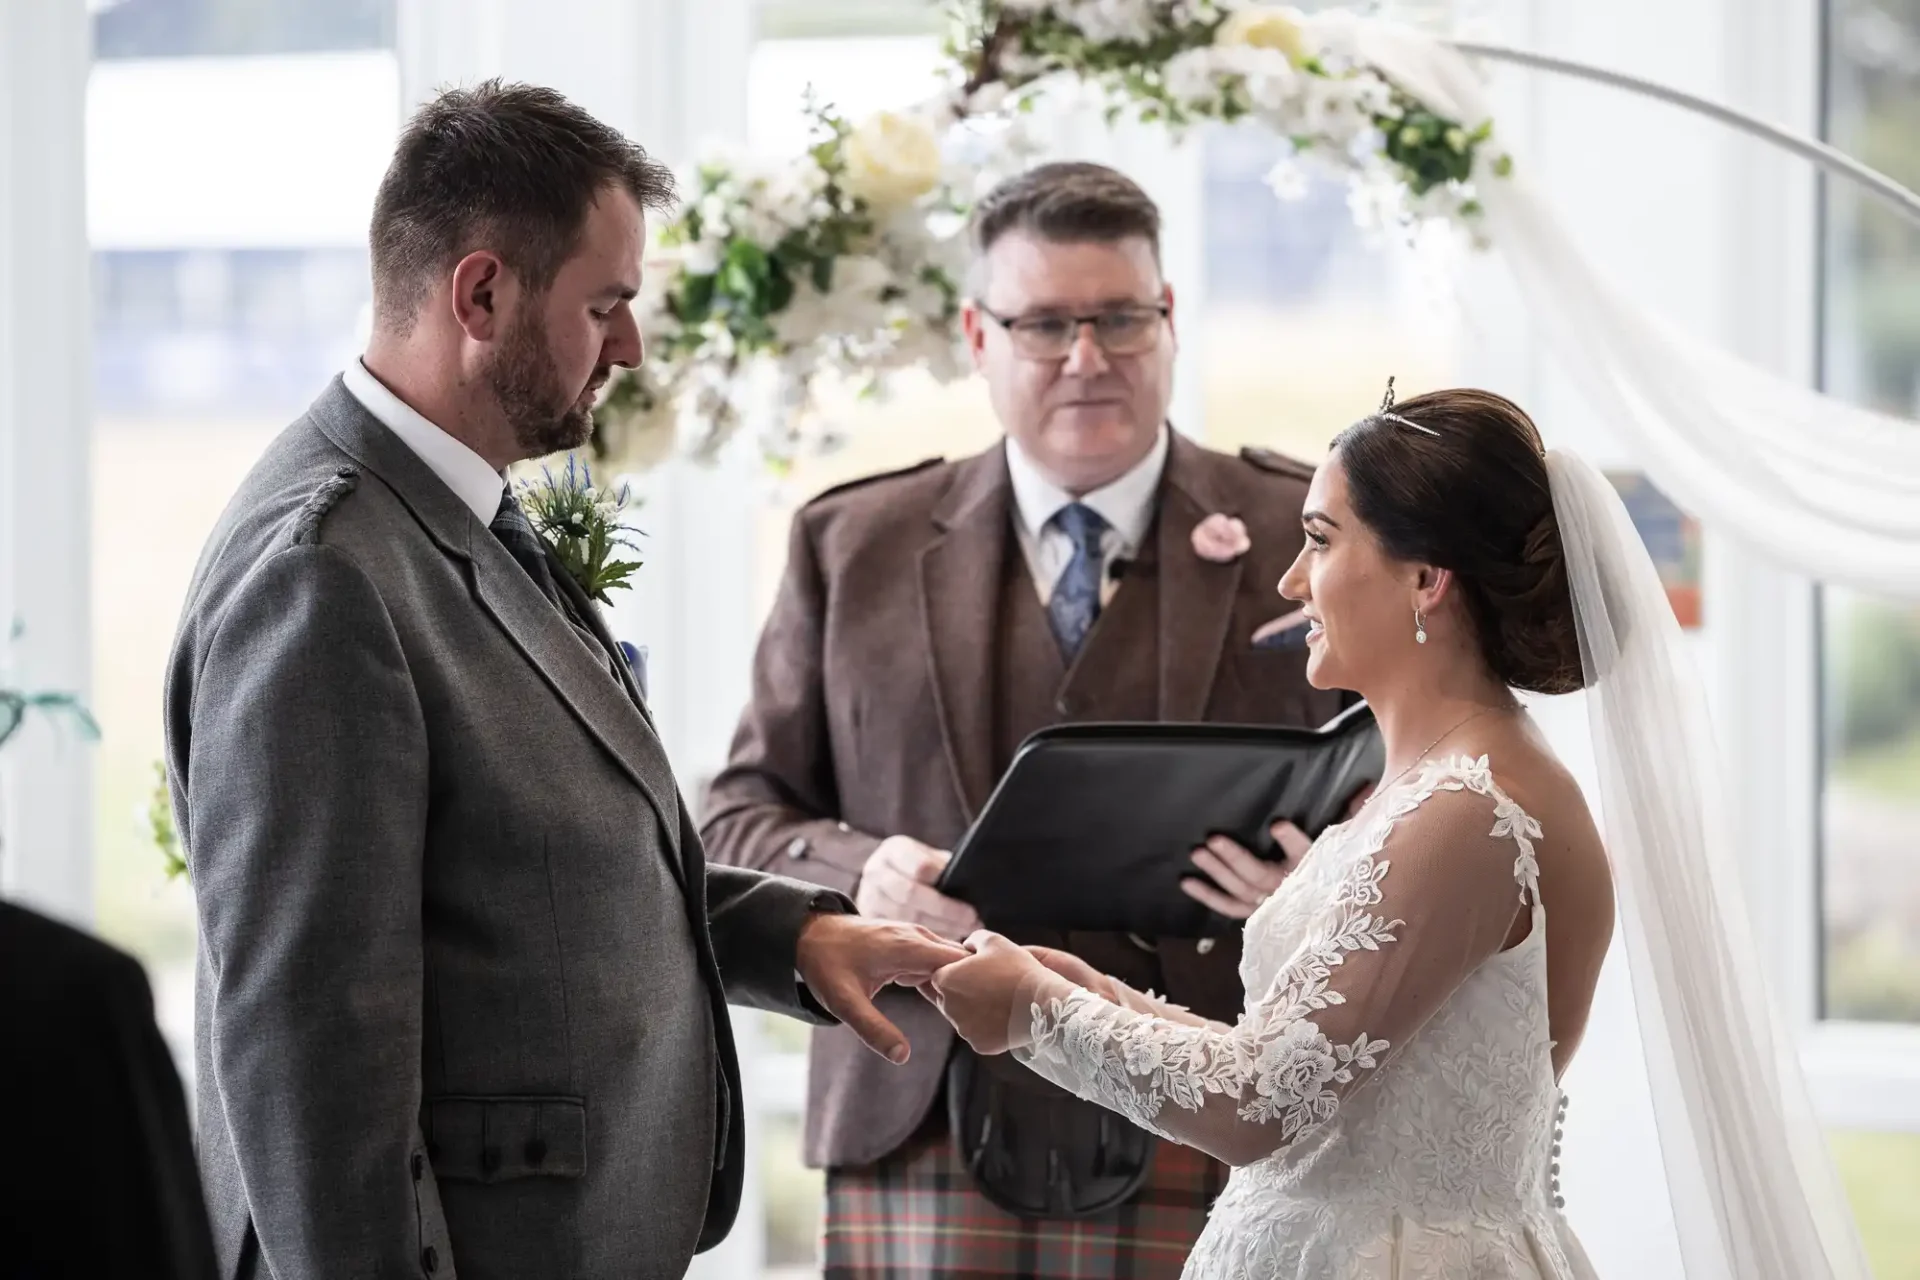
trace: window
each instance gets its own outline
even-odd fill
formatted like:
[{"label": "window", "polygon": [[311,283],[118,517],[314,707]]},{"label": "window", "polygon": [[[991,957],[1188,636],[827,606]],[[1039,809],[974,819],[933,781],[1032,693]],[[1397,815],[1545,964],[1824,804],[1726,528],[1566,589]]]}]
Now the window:
[{"label": "window", "polygon": [[1389,375],[1402,398],[1447,384],[1454,365],[1450,324],[1425,282],[1442,282],[1449,255],[1440,243],[1410,249],[1392,233],[1378,237],[1358,228],[1348,207],[1346,182],[1304,170],[1305,190],[1297,199],[1279,200],[1267,181],[1288,145],[1263,130],[1214,128],[1205,138],[1203,365],[1204,437],[1214,447],[1231,450],[1253,443],[1317,463],[1336,432],[1378,407]]},{"label": "window", "polygon": [[[1835,1021],[1920,1025],[1920,605],[1826,587],[1820,593],[1820,693],[1822,706],[1820,800],[1821,1013]],[[1875,201],[1833,184],[1826,190],[1821,354],[1824,382],[1832,392],[1907,417],[1920,411],[1920,231]],[[1920,186],[1920,4],[1913,0],[1826,0],[1825,129],[1834,145],[1910,186]],[[1920,1133],[1844,1132],[1835,1135],[1835,1150],[1877,1275],[1920,1277],[1920,1242],[1911,1229],[1911,1206],[1920,1193]]]},{"label": "window", "polygon": [[162,752],[161,695],[165,660],[186,588],[204,541],[228,498],[262,450],[360,346],[370,303],[364,221],[398,125],[398,72],[392,49],[394,1],[125,0],[98,12],[87,106],[89,233],[93,251],[93,493],[95,708],[104,730],[96,768],[97,928],[143,960],[153,983],[160,1020],[191,1091],[194,912],[188,886],[166,880],[145,821]]},{"label": "window", "polygon": [[[1836,1019],[1920,1023],[1920,606],[1829,589],[1822,598],[1824,1013]],[[1903,416],[1920,411],[1920,231],[1871,198],[1833,188],[1827,206],[1823,365],[1830,390]],[[1830,0],[1827,81],[1828,134],[1840,148],[1909,185],[1920,185],[1920,4],[1910,0]]]}]

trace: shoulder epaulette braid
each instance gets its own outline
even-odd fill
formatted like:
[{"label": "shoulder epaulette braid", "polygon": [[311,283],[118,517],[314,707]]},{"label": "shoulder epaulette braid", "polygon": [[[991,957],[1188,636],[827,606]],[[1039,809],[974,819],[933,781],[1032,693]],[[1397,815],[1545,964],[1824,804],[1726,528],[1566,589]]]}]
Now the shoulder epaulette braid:
[{"label": "shoulder epaulette braid", "polygon": [[920,472],[943,462],[944,457],[932,457],[908,466],[854,478],[823,490],[809,500],[809,504],[839,494],[871,485],[884,480],[902,477]]},{"label": "shoulder epaulette braid", "polygon": [[1255,467],[1268,472],[1311,483],[1315,469],[1313,465],[1267,448],[1247,445],[1240,450],[1240,457]]},{"label": "shoulder epaulette braid", "polygon": [[357,468],[349,466],[340,468],[311,494],[295,517],[294,541],[307,544],[316,540],[320,524],[341,499],[356,488],[359,473]]}]

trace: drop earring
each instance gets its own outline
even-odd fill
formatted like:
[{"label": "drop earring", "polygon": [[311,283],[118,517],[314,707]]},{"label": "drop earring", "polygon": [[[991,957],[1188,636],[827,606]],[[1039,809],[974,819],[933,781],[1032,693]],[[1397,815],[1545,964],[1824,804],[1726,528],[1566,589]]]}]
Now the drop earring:
[{"label": "drop earring", "polygon": [[1428,637],[1420,612],[1416,608],[1414,615],[1416,626],[1415,638],[1417,643],[1423,645],[1427,643]]}]

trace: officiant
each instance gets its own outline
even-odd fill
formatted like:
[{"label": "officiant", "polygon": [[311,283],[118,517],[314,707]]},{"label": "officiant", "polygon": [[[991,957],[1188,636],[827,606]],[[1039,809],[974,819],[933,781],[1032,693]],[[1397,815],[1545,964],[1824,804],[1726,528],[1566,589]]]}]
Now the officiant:
[{"label": "officiant", "polygon": [[[1092,163],[1054,163],[1007,180],[976,206],[964,330],[1006,439],[983,453],[856,481],[818,496],[795,516],[784,578],[756,654],[751,694],[726,767],[709,790],[702,836],[712,859],[803,878],[855,896],[863,913],[917,922],[961,939],[979,923],[970,908],[931,887],[1026,735],[1058,722],[1160,720],[1319,725],[1345,701],[1306,684],[1303,651],[1270,625],[1285,608],[1275,585],[1302,547],[1301,510],[1311,467],[1262,449],[1224,455],[1187,440],[1167,422],[1177,337],[1175,293],[1160,271],[1160,211],[1124,174]],[[1000,1060],[976,1059],[917,995],[892,991],[886,1009],[916,1045],[911,1064],[893,1070],[838,1027],[813,1033],[804,1156],[828,1171],[823,1263],[827,1277],[1175,1277],[1226,1178],[1225,1166],[1152,1137]],[[1071,950],[1104,971],[1218,1019],[1239,1013],[1238,936],[1202,940],[1054,932],[1016,938]],[[1279,880],[1236,845],[1193,851],[1211,906],[1242,919]]]}]

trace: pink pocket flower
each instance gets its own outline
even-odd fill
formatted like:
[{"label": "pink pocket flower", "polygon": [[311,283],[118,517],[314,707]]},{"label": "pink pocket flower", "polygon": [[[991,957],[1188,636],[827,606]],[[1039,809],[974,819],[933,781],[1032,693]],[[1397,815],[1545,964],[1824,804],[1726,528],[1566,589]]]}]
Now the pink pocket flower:
[{"label": "pink pocket flower", "polygon": [[1252,545],[1245,523],[1238,518],[1215,512],[1195,526],[1192,536],[1192,544],[1197,556],[1215,563],[1229,563],[1244,554]]}]

